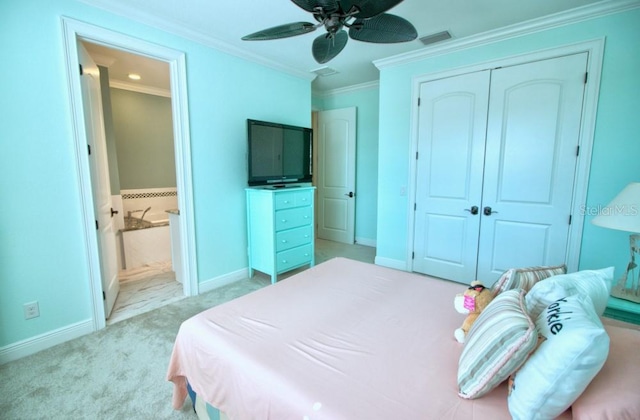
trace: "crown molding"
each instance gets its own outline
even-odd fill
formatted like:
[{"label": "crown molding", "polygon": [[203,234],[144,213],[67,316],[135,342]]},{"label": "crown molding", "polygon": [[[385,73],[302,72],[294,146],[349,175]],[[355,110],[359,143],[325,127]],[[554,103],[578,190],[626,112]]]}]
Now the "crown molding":
[{"label": "crown molding", "polygon": [[425,48],[415,51],[373,61],[374,65],[379,69],[397,66],[429,58],[508,39],[579,22],[629,10],[640,8],[640,0],[607,0],[589,5],[512,25],[506,27],[451,41],[443,44]]},{"label": "crown molding", "polygon": [[377,80],[375,81],[367,82],[363,83],[340,88],[333,89],[324,91],[320,91],[314,90],[312,94],[317,97],[327,97],[335,95],[346,94],[364,90],[375,89],[379,88],[379,81]]},{"label": "crown molding", "polygon": [[171,97],[171,93],[170,90],[141,85],[126,82],[118,80],[109,80],[109,88],[114,88],[152,95],[166,97]]},{"label": "crown molding", "polygon": [[272,60],[267,59],[259,55],[245,51],[228,43],[178,24],[173,23],[164,19],[160,19],[146,12],[117,4],[113,4],[108,0],[78,0],[81,2],[93,7],[101,9],[107,12],[133,20],[149,26],[190,40],[225,53],[260,64],[265,66],[303,79],[312,81],[316,78],[316,74],[295,69]]}]

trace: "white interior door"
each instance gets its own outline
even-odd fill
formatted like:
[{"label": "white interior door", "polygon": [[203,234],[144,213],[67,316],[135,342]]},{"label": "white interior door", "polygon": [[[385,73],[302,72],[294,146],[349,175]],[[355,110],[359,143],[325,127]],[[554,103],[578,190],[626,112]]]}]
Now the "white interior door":
[{"label": "white interior door", "polygon": [[414,270],[436,276],[465,282],[476,275],[478,236],[480,222],[479,207],[481,203],[484,161],[487,109],[490,72],[484,71],[434,81],[422,84],[420,94],[418,158],[416,188],[414,251]]},{"label": "white interior door", "polygon": [[499,69],[492,72],[485,166],[485,171],[477,278],[487,282],[494,282],[504,270],[513,267],[563,264],[566,260],[566,255],[580,127],[587,61],[587,52],[563,57]]},{"label": "white interior door", "polygon": [[118,271],[116,251],[115,232],[114,228],[106,146],[100,85],[99,69],[82,44],[78,43],[79,61],[82,67],[81,81],[84,113],[88,146],[90,151],[89,159],[93,194],[94,208],[97,226],[97,234],[104,301],[105,317],[109,317],[119,291]]},{"label": "white interior door", "polygon": [[318,112],[317,128],[318,132],[318,165],[316,186],[318,190],[318,238],[352,244],[355,238],[355,191],[356,107]]}]

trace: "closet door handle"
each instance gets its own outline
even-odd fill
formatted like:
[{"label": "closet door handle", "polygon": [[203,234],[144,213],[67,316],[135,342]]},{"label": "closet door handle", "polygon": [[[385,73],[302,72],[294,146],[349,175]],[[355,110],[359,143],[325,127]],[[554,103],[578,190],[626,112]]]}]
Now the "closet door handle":
[{"label": "closet door handle", "polygon": [[496,211],[492,210],[492,208],[488,206],[487,206],[483,208],[483,213],[485,216],[489,216],[495,213],[499,213]]},{"label": "closet door handle", "polygon": [[468,211],[469,212],[473,215],[477,215],[479,210],[478,206],[473,206],[469,209],[465,209],[464,211]]}]

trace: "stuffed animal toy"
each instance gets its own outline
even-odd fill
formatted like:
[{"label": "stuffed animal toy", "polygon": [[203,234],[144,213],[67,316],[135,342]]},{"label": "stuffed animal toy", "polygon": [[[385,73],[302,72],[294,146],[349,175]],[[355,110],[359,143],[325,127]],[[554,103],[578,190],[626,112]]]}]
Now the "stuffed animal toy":
[{"label": "stuffed animal toy", "polygon": [[459,343],[464,343],[466,335],[477,318],[492,300],[493,296],[489,288],[486,288],[480,281],[473,281],[468,289],[464,293],[456,295],[454,302],[455,309],[460,313],[467,314],[462,326],[454,331],[454,336]]}]

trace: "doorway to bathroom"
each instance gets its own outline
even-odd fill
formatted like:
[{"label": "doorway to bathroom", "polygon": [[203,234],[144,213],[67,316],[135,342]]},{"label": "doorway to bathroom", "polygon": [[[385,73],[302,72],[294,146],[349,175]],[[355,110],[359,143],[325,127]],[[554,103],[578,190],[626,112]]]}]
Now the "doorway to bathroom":
[{"label": "doorway to bathroom", "polygon": [[[103,119],[111,200],[114,212],[116,258],[118,265],[118,285],[110,289],[116,296],[105,306],[107,325],[183,298],[182,280],[173,267],[169,214],[179,214],[177,194],[169,65],[165,62],[101,45],[83,41],[82,45],[99,69]],[[111,251],[101,249],[101,259],[103,253]]]},{"label": "doorway to bathroom", "polygon": [[[103,329],[121,285],[137,283],[140,287],[122,289],[158,291],[158,281],[174,284],[170,295],[144,296],[135,304],[126,295],[119,298],[138,313],[183,297],[197,294],[193,226],[190,149],[186,87],[185,57],[183,53],[63,17],[67,67],[75,128],[75,138],[85,229],[95,330]],[[152,64],[164,69],[165,88],[146,86],[133,89],[133,82],[111,79],[96,81],[110,73],[116,60],[125,60],[123,54],[133,61],[145,62],[139,70],[149,80],[152,72],[143,66]],[[86,58],[92,70],[83,74],[82,64]],[[111,281],[114,265],[121,281]],[[152,108],[157,113],[150,117],[142,114]],[[100,94],[105,88],[107,101],[103,102]],[[154,122],[145,126],[145,117]],[[172,260],[180,262],[175,268]],[[116,137],[124,141],[118,144]]]}]

